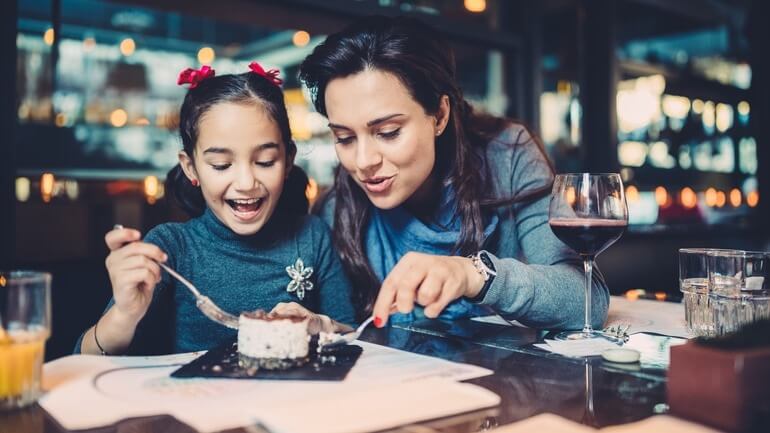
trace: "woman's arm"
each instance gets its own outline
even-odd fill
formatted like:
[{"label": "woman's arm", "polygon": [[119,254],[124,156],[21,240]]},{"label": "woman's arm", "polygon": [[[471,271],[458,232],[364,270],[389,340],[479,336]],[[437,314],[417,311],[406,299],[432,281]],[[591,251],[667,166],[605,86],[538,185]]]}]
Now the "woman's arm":
[{"label": "woman's arm", "polygon": [[[517,203],[501,217],[501,224],[514,224],[515,239],[502,239],[500,245],[517,242],[521,253],[520,258],[502,257],[501,251],[495,251],[498,257],[491,257],[498,274],[480,303],[491,306],[500,312],[510,314],[522,323],[539,328],[581,329],[584,321],[584,288],[583,263],[579,256],[556,237],[548,224],[550,194],[547,189],[539,198]],[[497,147],[508,154],[508,158],[491,158],[492,167],[502,196],[514,195],[549,187],[554,176],[545,155],[524,128],[516,130],[512,152],[503,147]],[[594,266],[592,293],[592,325],[600,328],[606,319],[609,301],[609,292],[599,270]],[[511,251],[512,246],[500,248]]]}]

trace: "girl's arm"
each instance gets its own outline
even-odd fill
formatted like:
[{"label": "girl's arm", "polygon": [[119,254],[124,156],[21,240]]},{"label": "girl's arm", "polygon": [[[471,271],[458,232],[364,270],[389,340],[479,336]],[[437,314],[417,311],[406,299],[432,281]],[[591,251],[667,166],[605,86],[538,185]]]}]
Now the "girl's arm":
[{"label": "girl's arm", "polygon": [[138,241],[141,235],[138,231],[130,229],[117,229],[108,233],[105,238],[107,244],[111,251],[106,261],[106,265],[111,281],[113,296],[109,309],[97,322],[95,326],[86,331],[80,341],[80,352],[94,354],[121,354],[127,350],[133,339],[138,325],[146,313],[152,301],[156,284],[160,281],[160,269],[156,262],[166,260],[167,256],[158,246]]}]

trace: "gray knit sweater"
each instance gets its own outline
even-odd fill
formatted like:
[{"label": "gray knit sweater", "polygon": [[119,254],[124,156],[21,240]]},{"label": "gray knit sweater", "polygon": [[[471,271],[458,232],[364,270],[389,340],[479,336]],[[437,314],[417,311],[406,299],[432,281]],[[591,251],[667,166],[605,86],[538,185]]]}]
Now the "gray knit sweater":
[{"label": "gray knit sweater", "polygon": [[[278,220],[285,225],[291,220],[275,217],[254,236],[239,236],[224,225],[207,209],[202,216],[183,223],[164,223],[149,231],[143,240],[160,247],[169,257],[167,264],[193,283],[204,295],[208,296],[223,309],[234,314],[257,309],[271,310],[278,302],[297,302],[314,312],[325,314],[342,323],[353,324],[354,316],[350,298],[350,286],[332,244],[328,228],[320,219],[314,216],[301,217],[289,227],[278,227]],[[163,271],[162,280],[156,287],[150,308],[137,327],[137,331],[129,349],[129,354],[153,354],[183,352],[209,349],[234,336],[236,332],[210,321],[195,307],[195,300],[188,290]],[[294,265],[300,257],[306,266],[314,268],[310,279],[314,287],[305,292],[303,299],[299,299],[296,292],[287,292],[287,286],[291,280],[286,268]],[[80,340],[75,352],[80,353]]]},{"label": "gray knit sweater", "polygon": [[[541,198],[496,209],[499,220],[496,232],[488,240],[485,246],[497,271],[497,275],[480,304],[491,306],[499,313],[532,327],[552,329],[581,329],[584,321],[584,281],[582,259],[553,234],[548,224],[548,216],[550,195]],[[549,184],[552,180],[552,174],[546,159],[523,126],[513,125],[486,146],[486,159],[495,188],[496,196],[502,198],[515,196]],[[592,325],[599,328],[607,318],[609,292],[598,269],[594,267],[592,291]],[[332,227],[335,202],[333,193],[325,202],[320,212],[321,217]]]}]

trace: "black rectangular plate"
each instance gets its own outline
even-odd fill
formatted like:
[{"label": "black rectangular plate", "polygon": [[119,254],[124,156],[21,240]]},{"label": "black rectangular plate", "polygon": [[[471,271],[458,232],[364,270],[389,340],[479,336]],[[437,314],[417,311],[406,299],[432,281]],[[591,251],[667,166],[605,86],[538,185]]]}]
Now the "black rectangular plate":
[{"label": "black rectangular plate", "polygon": [[259,369],[255,371],[239,366],[239,357],[236,340],[229,341],[211,350],[173,372],[171,377],[184,378],[202,377],[215,378],[282,380],[342,381],[359,358],[363,350],[360,346],[346,345],[324,350],[320,356],[317,352],[314,338],[310,346],[310,353],[308,362],[298,367],[294,367],[284,370],[275,370]]}]

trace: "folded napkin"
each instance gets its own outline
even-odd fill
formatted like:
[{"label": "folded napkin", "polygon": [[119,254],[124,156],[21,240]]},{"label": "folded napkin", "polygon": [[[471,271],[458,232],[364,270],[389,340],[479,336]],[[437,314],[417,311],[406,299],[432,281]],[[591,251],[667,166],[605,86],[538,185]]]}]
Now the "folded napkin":
[{"label": "folded napkin", "polygon": [[603,338],[595,338],[597,339],[579,340],[545,340],[545,344],[534,344],[534,346],[547,351],[552,352],[569,357],[584,357],[601,355],[602,352],[608,349],[618,348],[618,345]]}]

